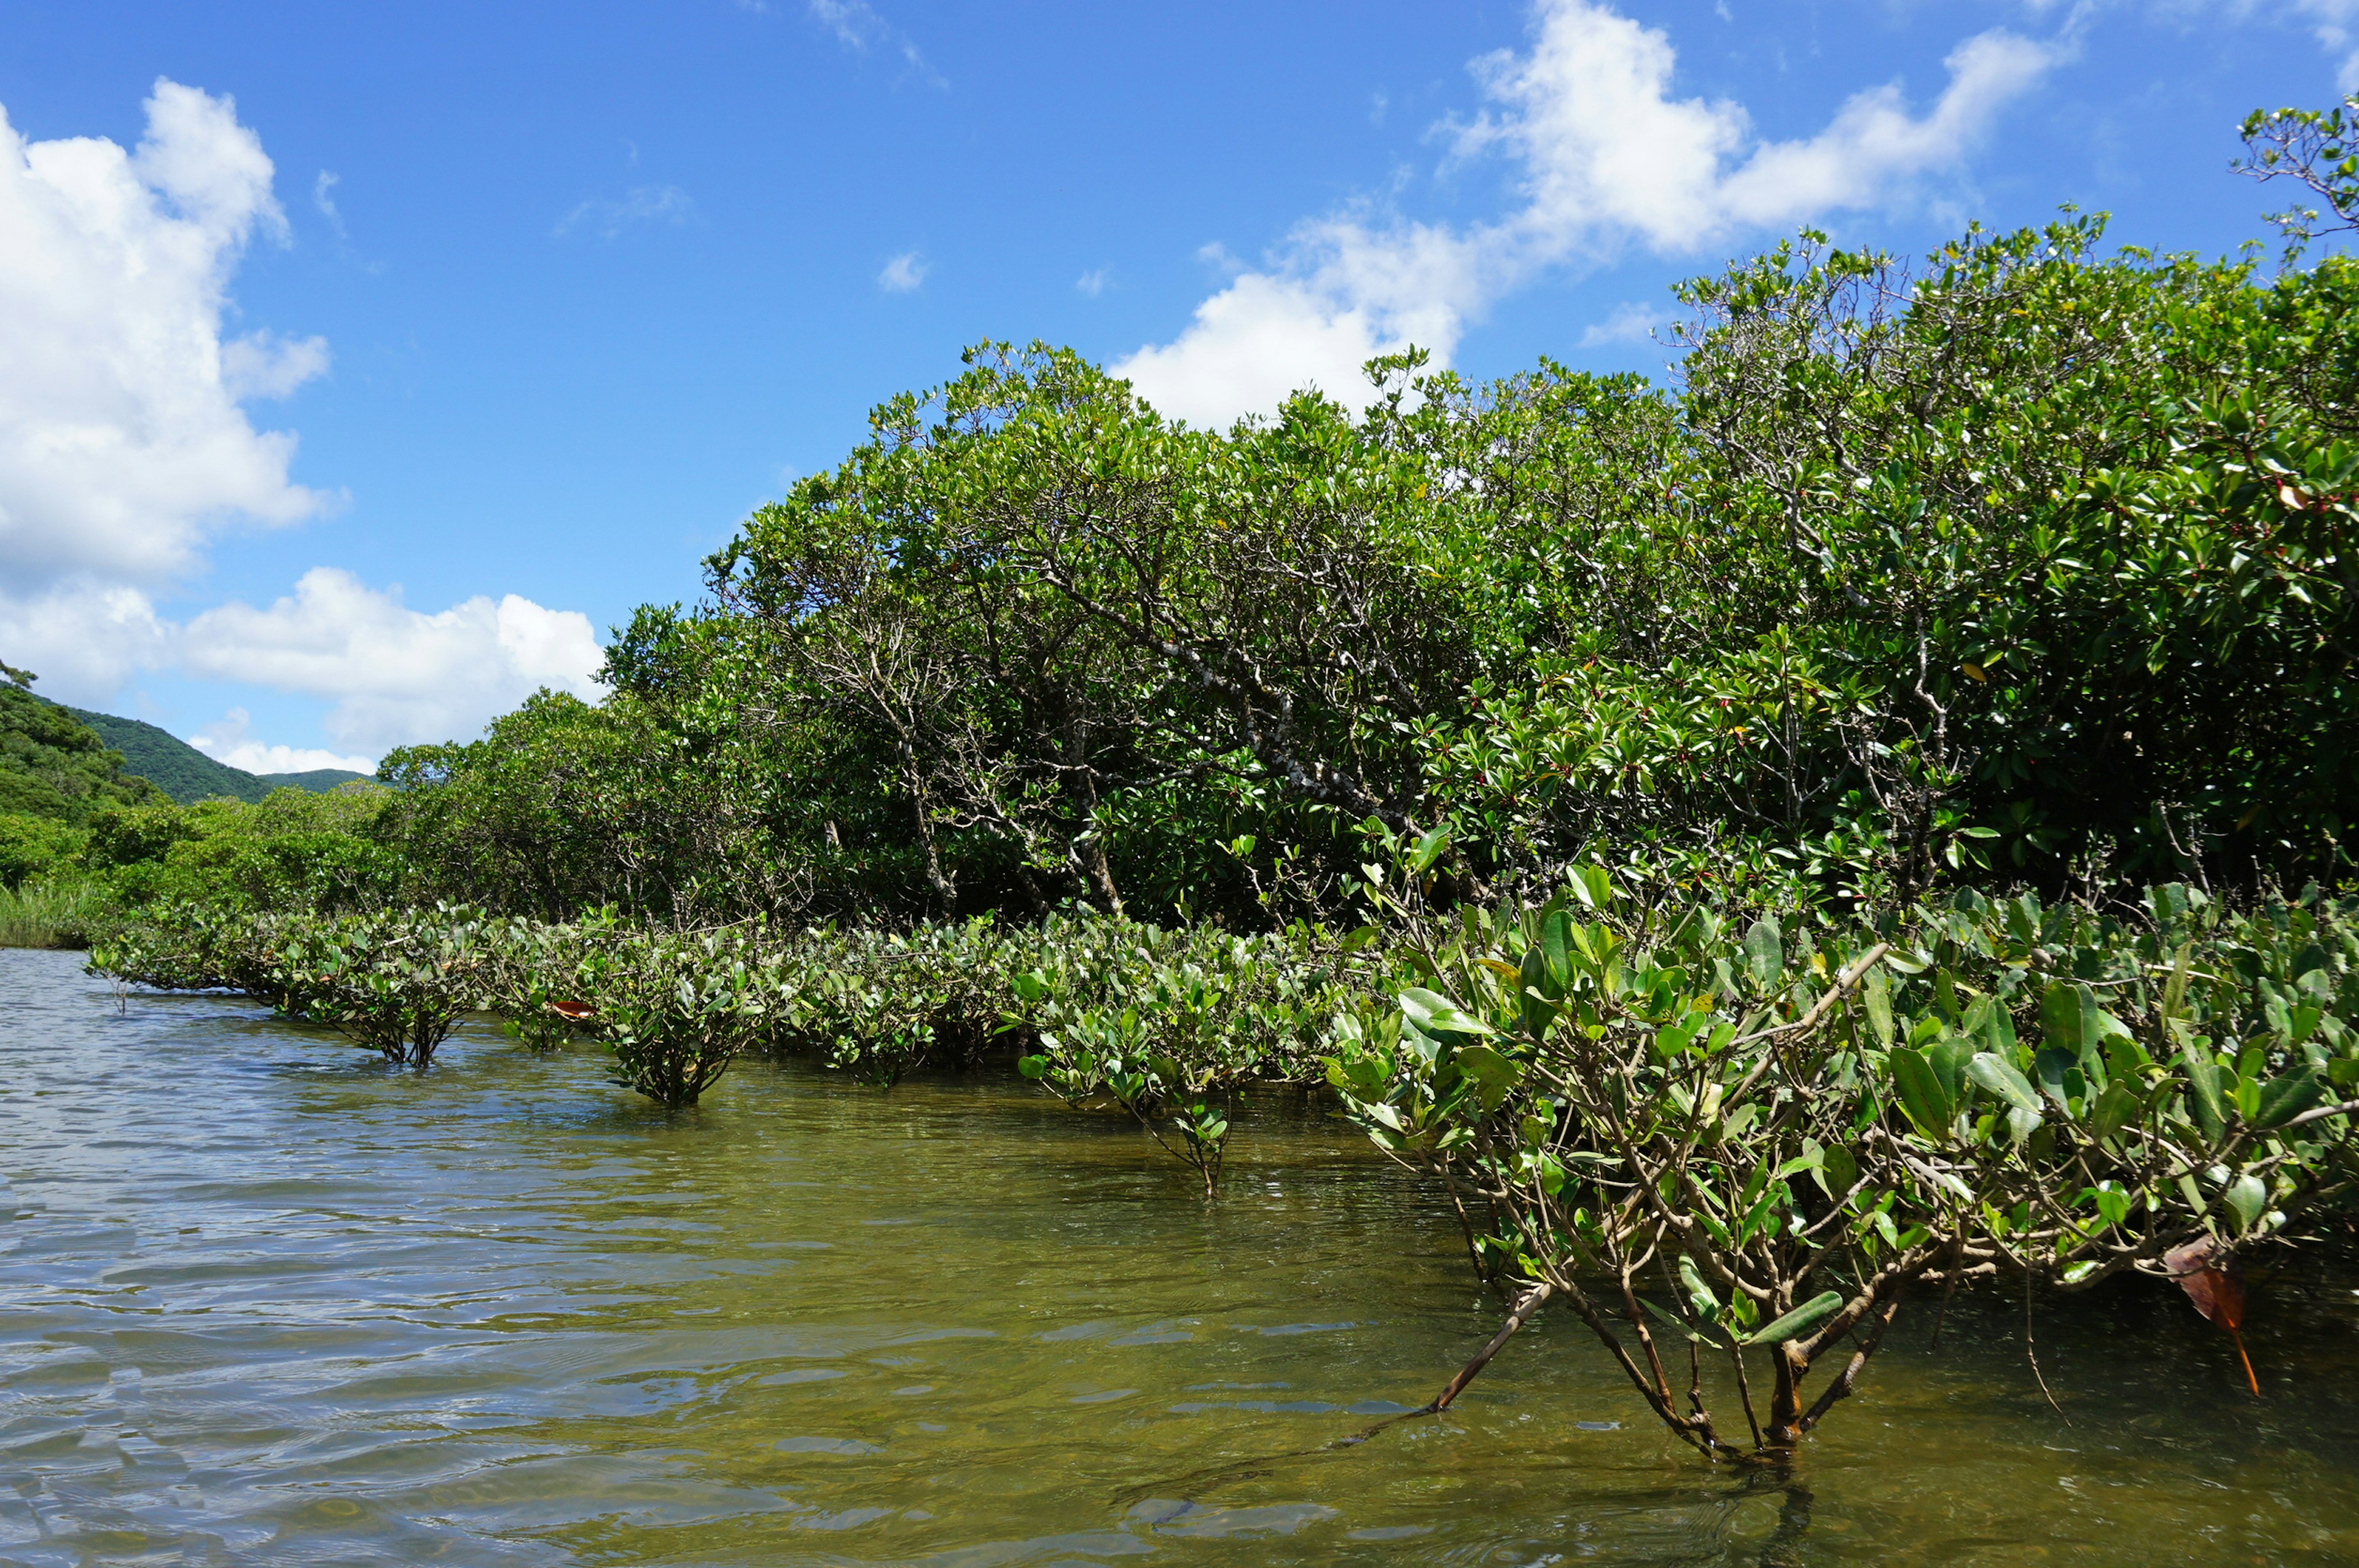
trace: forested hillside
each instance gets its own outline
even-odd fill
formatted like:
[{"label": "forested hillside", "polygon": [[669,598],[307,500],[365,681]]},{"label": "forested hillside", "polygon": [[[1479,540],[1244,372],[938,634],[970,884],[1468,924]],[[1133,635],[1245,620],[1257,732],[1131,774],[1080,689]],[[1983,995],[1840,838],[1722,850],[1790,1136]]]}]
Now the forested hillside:
[{"label": "forested hillside", "polygon": [[139,720],[71,708],[68,711],[101,735],[107,744],[124,756],[127,770],[151,782],[179,804],[224,797],[254,804],[280,786],[319,791],[369,775],[343,770],[322,769],[296,773],[255,774],[221,762],[158,726]]},{"label": "forested hillside", "polygon": [[165,793],[126,770],[125,758],[108,748],[105,740],[68,710],[45,702],[31,693],[28,677],[0,680],[0,816],[23,816],[79,827],[109,807],[164,803]]}]

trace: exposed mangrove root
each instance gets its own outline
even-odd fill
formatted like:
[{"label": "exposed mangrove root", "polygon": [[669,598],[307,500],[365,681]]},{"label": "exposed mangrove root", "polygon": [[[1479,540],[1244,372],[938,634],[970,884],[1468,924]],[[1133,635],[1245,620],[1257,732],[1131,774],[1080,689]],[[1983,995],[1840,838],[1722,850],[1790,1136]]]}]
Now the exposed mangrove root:
[{"label": "exposed mangrove root", "polygon": [[1464,1368],[1460,1370],[1433,1400],[1416,1413],[1438,1413],[1444,1411],[1553,1293],[1552,1286],[1543,1281],[1535,1284],[1518,1300],[1499,1330]]}]

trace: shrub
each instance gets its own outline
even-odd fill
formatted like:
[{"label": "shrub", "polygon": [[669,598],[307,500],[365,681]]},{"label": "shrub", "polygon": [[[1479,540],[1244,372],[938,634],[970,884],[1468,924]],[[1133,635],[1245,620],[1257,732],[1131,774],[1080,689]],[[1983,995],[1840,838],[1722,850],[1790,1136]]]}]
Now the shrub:
[{"label": "shrub", "polygon": [[699,936],[636,934],[593,956],[583,973],[592,985],[594,1027],[613,1054],[612,1079],[667,1106],[692,1106],[745,1049],[759,1041],[793,994],[777,954],[762,954],[743,935],[718,932]]},{"label": "shrub", "polygon": [[462,1013],[474,1006],[486,956],[483,918],[471,909],[443,905],[432,911],[298,923],[277,951],[277,966],[285,1009],[332,1025],[364,1048],[378,1051],[387,1061],[426,1066]]},{"label": "shrub", "polygon": [[[2153,889],[2141,921],[1963,892],[1906,920],[1817,935],[1763,917],[1741,927],[1701,907],[1670,917],[1625,898],[1593,867],[1545,907],[1464,912],[1414,945],[1426,983],[1357,1011],[1330,1065],[1331,1079],[1382,1148],[1449,1181],[1481,1271],[1505,1285],[1570,1303],[1671,1431],[1708,1454],[1742,1446],[1705,1402],[1700,1354],[1726,1354],[1754,1448],[1789,1448],[1853,1389],[1910,1288],[2006,1272],[2078,1292],[2129,1270],[2159,1276],[2223,1269],[2235,1250],[2288,1238],[2292,1218],[2352,1190],[2350,1119],[2359,1097],[2359,903],[2306,895],[2236,914],[2185,886]],[[1818,1360],[1856,1334],[1852,1357],[1807,1404],[1802,1382]],[[1756,1348],[1768,1354],[1768,1410],[1756,1413],[1745,1360]],[[1685,1410],[1658,1341],[1690,1346]],[[1396,891],[1393,907],[1415,919],[1415,898]]]},{"label": "shrub", "polygon": [[1019,1059],[1018,1069],[1071,1105],[1109,1098],[1136,1118],[1163,1148],[1198,1171],[1209,1193],[1216,1188],[1237,1095],[1253,1082],[1315,1082],[1336,1011],[1371,977],[1346,978],[1353,961],[1332,934],[1301,924],[1268,935],[1236,935],[1206,925],[1169,931],[1125,921],[1055,921],[1040,934],[1036,967],[1011,978],[1008,1025],[1029,1034],[1036,1049]]}]

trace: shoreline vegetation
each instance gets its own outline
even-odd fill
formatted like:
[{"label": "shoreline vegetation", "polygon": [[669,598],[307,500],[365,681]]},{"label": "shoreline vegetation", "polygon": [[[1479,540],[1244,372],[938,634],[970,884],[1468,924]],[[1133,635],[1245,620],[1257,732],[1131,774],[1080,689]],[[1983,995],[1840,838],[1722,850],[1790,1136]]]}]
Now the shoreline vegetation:
[{"label": "shoreline vegetation", "polygon": [[2359,217],[2345,111],[2255,115],[2245,172],[2298,187],[2280,266],[2103,248],[2101,219],[1961,238],[1915,267],[1810,234],[1682,287],[1672,384],[1538,367],[1478,385],[1408,351],[1372,362],[1364,413],[1310,392],[1223,433],[1172,424],[1069,351],[981,344],[954,381],[878,408],[867,444],[753,515],[707,566],[700,604],[643,607],[610,645],[601,703],[543,692],[472,741],[395,752],[375,789],[177,806],[143,798],[62,730],[42,743],[84,770],[51,818],[0,817],[10,908],[90,896],[91,969],[129,984],[238,990],[422,1069],[462,1011],[491,1010],[523,1047],[603,1046],[615,1081],[666,1105],[691,1105],[748,1049],[814,1053],[870,1084],[998,1055],[1061,1100],[1129,1114],[1217,1202],[1237,1097],[1277,1085],[1321,1088],[1450,1208],[1506,1321],[1437,1410],[1538,1310],[1576,1315],[1664,1428],[1708,1459],[1782,1465],[1863,1383],[1890,1324],[1973,1279],[2071,1292],[2138,1273],[2235,1335],[2243,1258],[2339,1223],[2359,1182],[2359,886],[2347,838],[2359,800],[2359,264],[2303,248]]}]

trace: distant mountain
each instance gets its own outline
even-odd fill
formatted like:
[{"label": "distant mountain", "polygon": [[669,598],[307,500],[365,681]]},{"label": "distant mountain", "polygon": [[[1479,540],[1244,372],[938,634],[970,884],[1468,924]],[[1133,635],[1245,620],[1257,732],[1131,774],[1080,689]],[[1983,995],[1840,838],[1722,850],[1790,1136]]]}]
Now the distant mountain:
[{"label": "distant mountain", "polygon": [[258,775],[223,764],[158,727],[138,720],[70,708],[65,710],[102,736],[107,746],[124,757],[125,773],[147,779],[179,803],[226,796],[254,804],[276,788],[288,786],[321,794],[348,781],[364,779],[370,775],[344,770],[325,769],[292,773]]},{"label": "distant mountain", "polygon": [[354,781],[371,781],[374,775],[339,769],[316,769],[303,772],[256,775],[272,788],[291,787],[312,793],[326,793],[343,784]]}]

